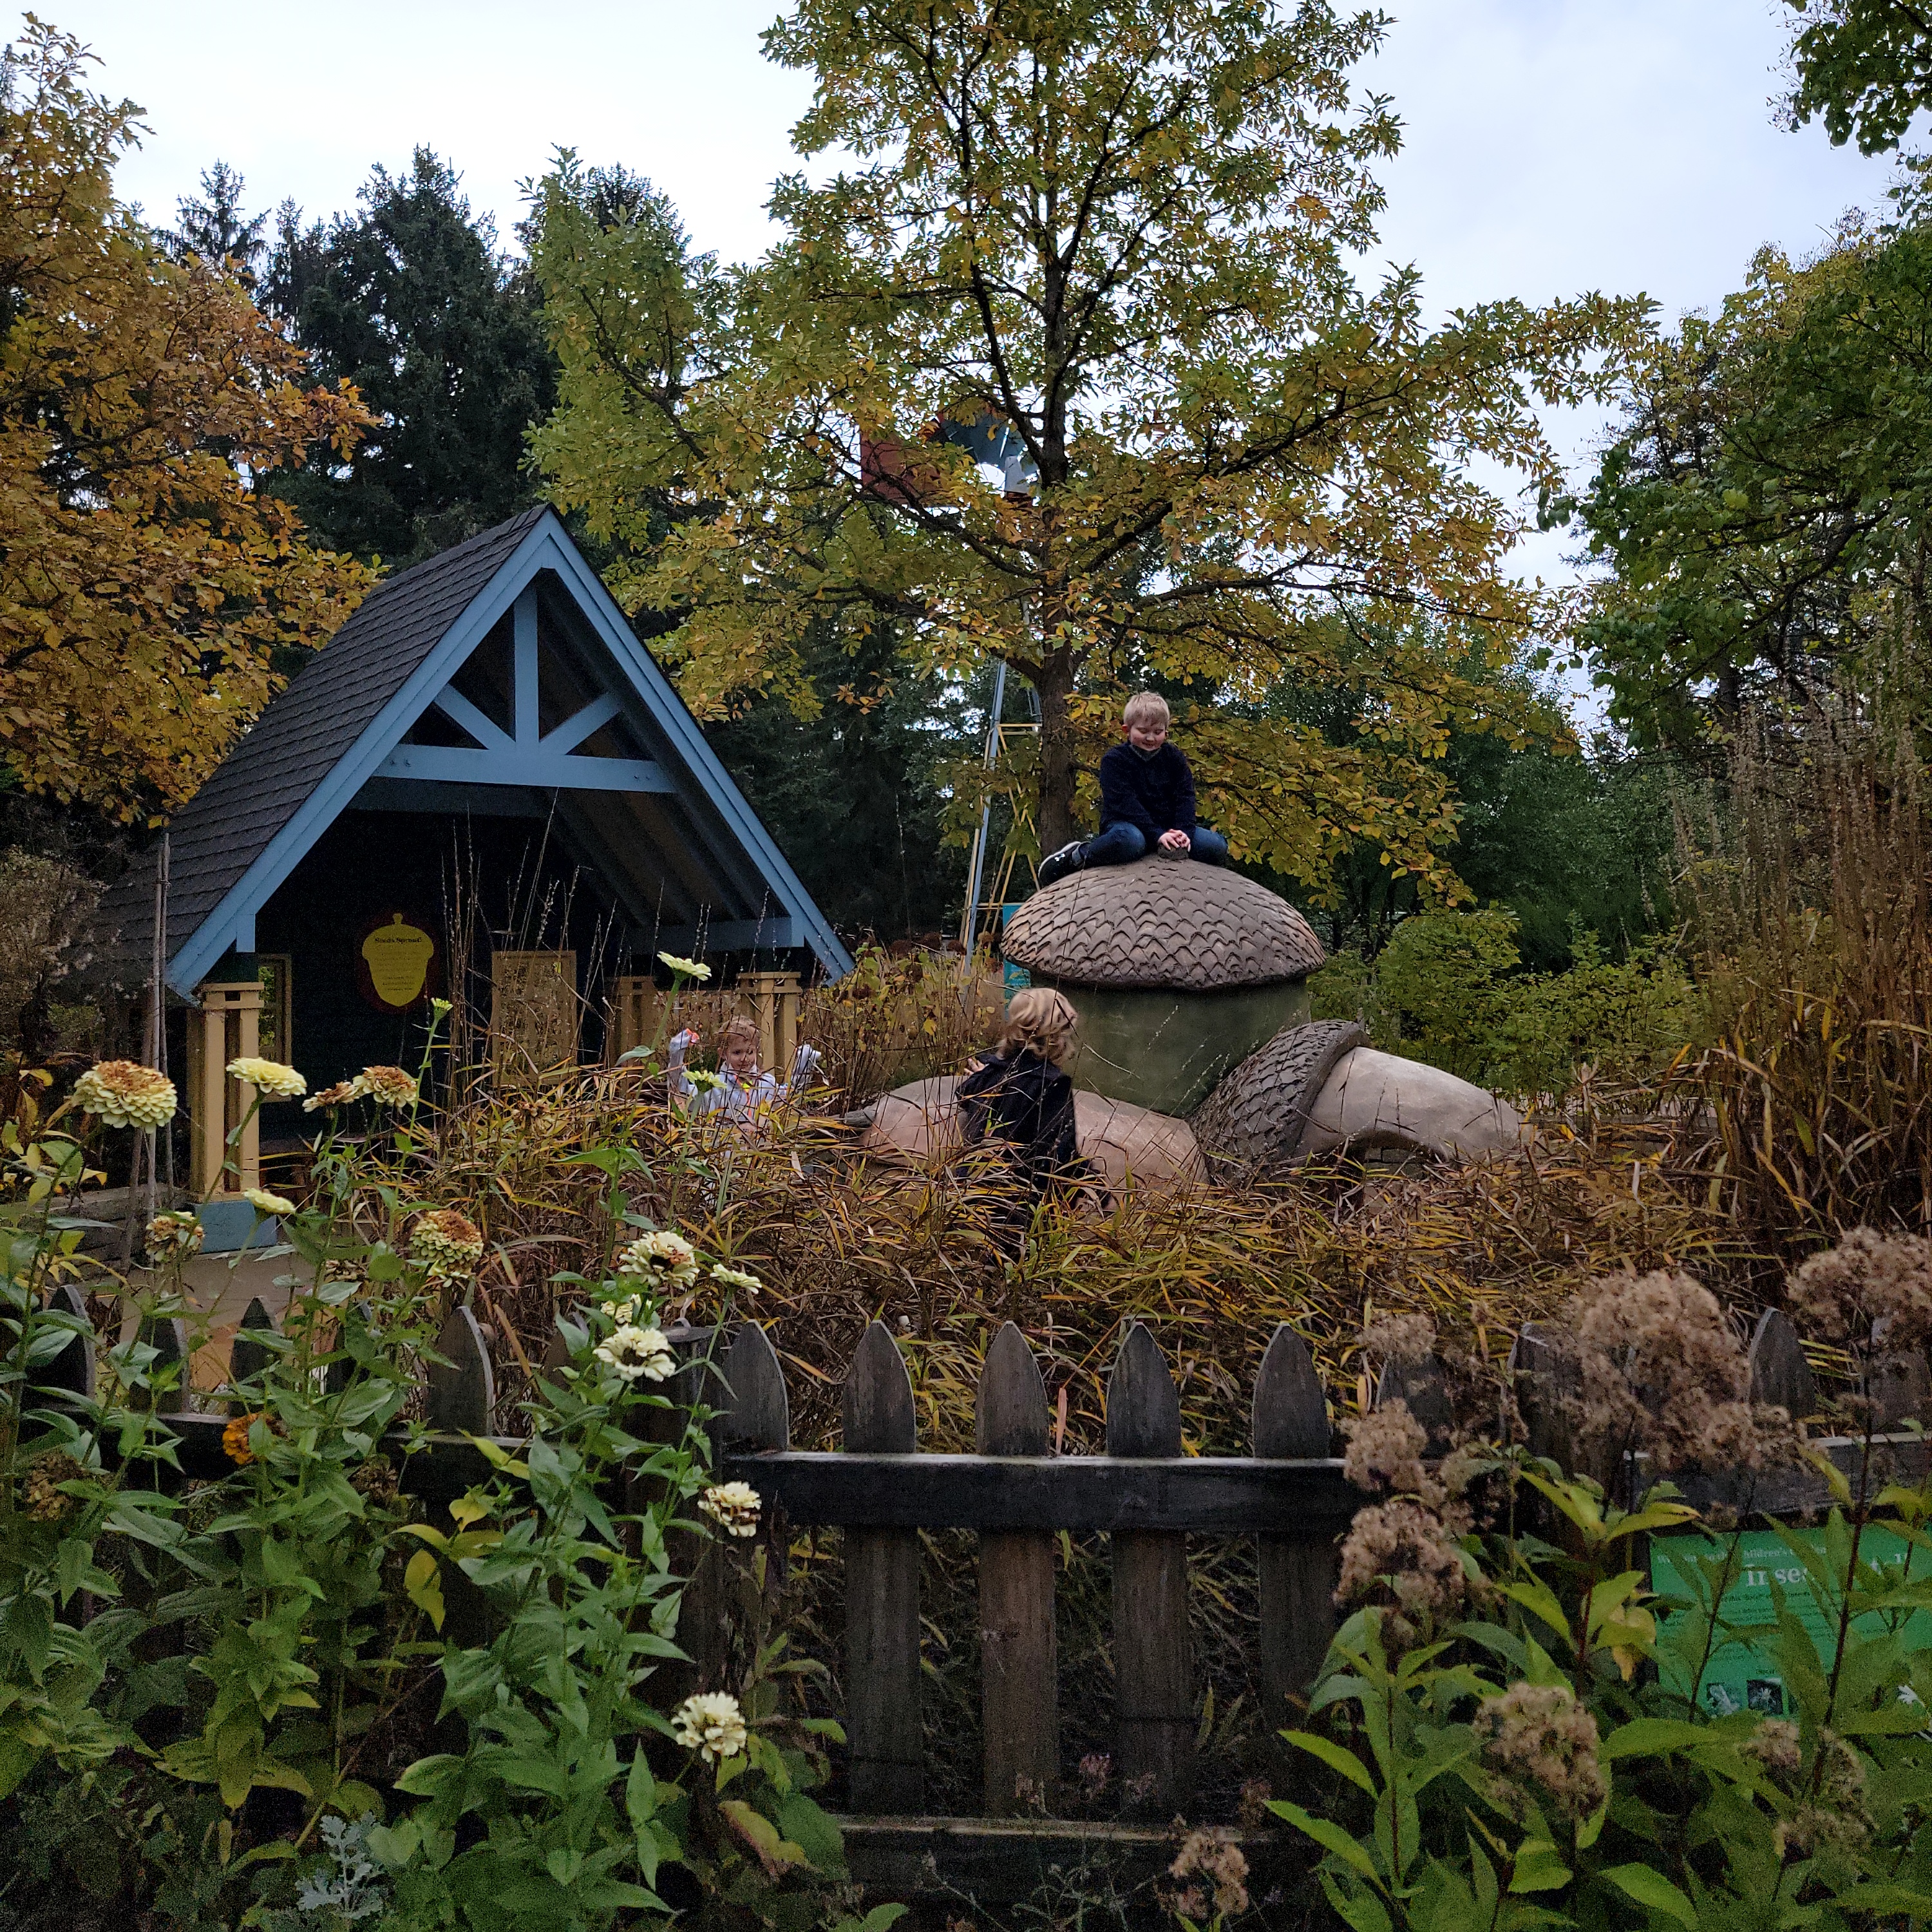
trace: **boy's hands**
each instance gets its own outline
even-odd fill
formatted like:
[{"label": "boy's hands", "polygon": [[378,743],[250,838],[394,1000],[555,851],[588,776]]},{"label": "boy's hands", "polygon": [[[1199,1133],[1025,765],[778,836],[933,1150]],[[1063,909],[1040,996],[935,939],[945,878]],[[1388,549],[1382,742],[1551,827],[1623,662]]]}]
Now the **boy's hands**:
[{"label": "boy's hands", "polygon": [[1191,850],[1191,840],[1187,832],[1176,828],[1168,830],[1160,835],[1158,842],[1162,849],[1174,852],[1186,851]]}]

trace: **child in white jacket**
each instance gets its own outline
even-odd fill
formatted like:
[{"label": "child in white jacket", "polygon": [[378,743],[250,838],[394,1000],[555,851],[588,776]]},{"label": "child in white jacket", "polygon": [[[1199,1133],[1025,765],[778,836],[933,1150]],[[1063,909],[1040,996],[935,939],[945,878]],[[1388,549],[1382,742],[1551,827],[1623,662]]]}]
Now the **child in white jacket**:
[{"label": "child in white jacket", "polygon": [[694,1076],[684,1070],[685,1055],[700,1037],[694,1029],[682,1030],[670,1042],[668,1071],[671,1087],[688,1112],[701,1116],[717,1113],[750,1130],[782,1100],[808,1085],[822,1059],[815,1048],[800,1044],[788,1080],[781,1084],[776,1075],[758,1067],[759,1035],[755,1022],[742,1015],[728,1019],[719,1037],[720,1061],[717,1075]]}]

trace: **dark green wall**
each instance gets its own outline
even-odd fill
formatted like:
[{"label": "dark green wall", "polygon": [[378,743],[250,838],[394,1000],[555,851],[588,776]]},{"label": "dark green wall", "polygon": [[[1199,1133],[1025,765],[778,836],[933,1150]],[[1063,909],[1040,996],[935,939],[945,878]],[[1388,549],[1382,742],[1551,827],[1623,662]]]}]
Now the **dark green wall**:
[{"label": "dark green wall", "polygon": [[[562,846],[556,830],[536,820],[349,811],[332,826],[269,902],[256,921],[259,952],[290,958],[292,1060],[316,1090],[377,1062],[417,1068],[429,1013],[426,1004],[404,1016],[382,1012],[358,992],[356,950],[367,923],[396,909],[436,938],[446,994],[449,917],[461,880],[477,905],[470,994],[473,1010],[488,1016],[492,938],[520,950],[575,949],[582,995],[599,960],[599,922],[604,922],[603,971],[622,963],[609,934],[609,903]],[[295,1102],[263,1108],[265,1137],[291,1136],[314,1124]],[[207,976],[213,980],[252,976],[254,959],[230,952]],[[601,1030],[594,1018],[586,1022],[586,1052],[601,1050]]]}]

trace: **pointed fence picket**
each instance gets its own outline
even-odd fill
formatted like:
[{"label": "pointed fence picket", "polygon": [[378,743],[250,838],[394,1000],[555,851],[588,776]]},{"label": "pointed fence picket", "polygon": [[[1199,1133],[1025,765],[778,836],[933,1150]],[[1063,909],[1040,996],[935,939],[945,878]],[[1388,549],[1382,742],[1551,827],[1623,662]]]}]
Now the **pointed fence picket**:
[{"label": "pointed fence picket", "polygon": [[[920,1549],[917,1529],[854,1527],[845,1542],[847,1634],[844,1679],[848,1709],[849,1798],[852,1810],[863,1815],[923,1809],[923,1736],[920,1696]],[[874,1321],[862,1337],[841,1396],[844,1450],[883,1456],[911,1456],[917,1447],[914,1390],[903,1359],[883,1323]]]},{"label": "pointed fence picket", "polygon": [[[1192,1794],[1196,1714],[1193,1662],[1189,1628],[1185,1533],[1178,1529],[1143,1530],[1123,1527],[1112,1538],[1117,1744],[1114,1766],[1132,1809],[1166,1816],[1186,1804]],[[1183,1452],[1178,1391],[1149,1330],[1137,1322],[1127,1328],[1110,1378],[1106,1399],[1106,1444],[1110,1457],[1178,1459]]]},{"label": "pointed fence picket", "polygon": [[[985,1808],[988,1816],[1022,1816],[1034,1810],[1054,1810],[1058,1791],[1058,1658],[1054,1617],[1055,1540],[1051,1531],[992,1530],[981,1533],[978,1578],[982,1662]],[[1051,1424],[1045,1383],[1035,1358],[1017,1326],[1009,1321],[998,1330],[988,1354],[976,1401],[975,1449],[980,1456],[1040,1457],[1047,1454]]]},{"label": "pointed fence picket", "polygon": [[[1261,1677],[1264,1736],[1286,1726],[1292,1720],[1291,1700],[1305,1693],[1317,1677],[1336,1625],[1334,1594],[1340,1575],[1336,1540],[1264,1532],[1258,1540]],[[1305,1342],[1285,1323],[1277,1328],[1261,1363],[1252,1406],[1252,1440],[1255,1457],[1269,1461],[1313,1462],[1327,1457],[1331,1436],[1325,1396]]]}]

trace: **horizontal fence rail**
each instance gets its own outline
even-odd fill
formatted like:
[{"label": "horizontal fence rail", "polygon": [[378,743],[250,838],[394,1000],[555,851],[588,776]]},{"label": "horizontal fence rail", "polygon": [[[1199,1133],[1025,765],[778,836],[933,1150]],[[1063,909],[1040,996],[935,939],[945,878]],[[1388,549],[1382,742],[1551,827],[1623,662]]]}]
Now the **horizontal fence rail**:
[{"label": "horizontal fence rail", "polygon": [[1105,1532],[1112,1542],[1117,1775],[1150,1814],[1166,1815],[1192,1797],[1198,1708],[1184,1540],[1189,1534],[1257,1538],[1264,1716],[1274,1724],[1288,1721],[1291,1697],[1311,1684],[1333,1633],[1336,1542],[1364,1500],[1331,1456],[1327,1402],[1304,1342],[1285,1324],[1273,1336],[1256,1381],[1250,1457],[1191,1457],[1183,1455],[1178,1391],[1149,1330],[1136,1323],[1126,1330],[1106,1390],[1106,1455],[1052,1456],[1046,1388],[1037,1363],[1018,1327],[1005,1324],[989,1347],[976,1401],[976,1454],[920,1454],[910,1375],[889,1330],[876,1321],[865,1332],[841,1396],[844,1448],[832,1453],[791,1449],[783,1370],[768,1336],[754,1324],[742,1326],[722,1360],[718,1432],[726,1473],[757,1488],[769,1514],[789,1525],[838,1526],[846,1531],[846,1684],[850,1808],[859,1815],[917,1813],[924,1801],[918,1532],[940,1527],[979,1532],[985,1808],[994,1817],[1052,1808],[1058,1784],[1054,1540],[1060,1531]]}]

